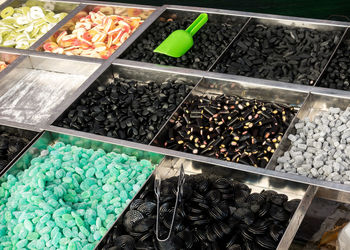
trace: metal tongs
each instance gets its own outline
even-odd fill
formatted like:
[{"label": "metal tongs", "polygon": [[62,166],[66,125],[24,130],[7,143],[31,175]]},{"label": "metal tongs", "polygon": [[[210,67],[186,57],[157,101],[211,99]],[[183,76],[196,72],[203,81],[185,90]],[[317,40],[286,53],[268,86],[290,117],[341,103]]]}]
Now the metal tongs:
[{"label": "metal tongs", "polygon": [[154,185],[154,191],[156,196],[157,202],[157,207],[156,228],[156,237],[159,242],[163,242],[167,241],[170,237],[172,232],[176,214],[177,209],[179,201],[181,200],[183,193],[183,186],[185,182],[185,175],[183,165],[181,165],[180,172],[178,177],[178,181],[176,194],[176,198],[174,210],[172,217],[171,225],[170,227],[168,236],[164,239],[160,239],[159,236],[159,220],[160,200],[161,180],[161,178],[157,171],[156,173]]}]

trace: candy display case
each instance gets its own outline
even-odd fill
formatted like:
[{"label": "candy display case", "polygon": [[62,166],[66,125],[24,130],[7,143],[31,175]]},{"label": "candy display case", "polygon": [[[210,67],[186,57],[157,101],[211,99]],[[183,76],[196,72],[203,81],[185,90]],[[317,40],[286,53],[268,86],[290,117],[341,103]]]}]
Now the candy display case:
[{"label": "candy display case", "polygon": [[[68,14],[28,49],[0,48],[0,59],[10,64],[0,74],[0,128],[9,129],[17,136],[29,133],[26,141],[1,171],[0,204],[0,247],[39,249],[46,247],[80,248],[85,243],[85,249],[114,249],[121,244],[141,247],[152,243],[156,229],[153,218],[144,217],[148,213],[154,216],[154,204],[142,205],[142,221],[137,206],[140,198],[154,199],[157,192],[169,194],[168,199],[175,202],[172,192],[184,166],[186,195],[195,194],[192,200],[185,196],[184,208],[201,215],[185,214],[182,223],[175,221],[176,246],[193,249],[200,240],[207,247],[248,249],[258,245],[264,249],[292,249],[308,235],[300,225],[312,222],[309,211],[322,211],[319,199],[347,204],[350,200],[348,145],[350,136],[347,67],[348,28],[350,23],[181,6],[154,7],[118,3],[62,0],[53,2],[41,1],[46,7]],[[139,16],[145,21],[140,25],[132,24],[135,29],[125,41],[116,45],[105,58],[44,52],[56,41],[69,41],[79,17],[79,37],[86,33],[93,20],[106,24],[106,32],[126,33],[128,21],[140,21]],[[194,47],[180,59],[174,59],[152,53],[153,48],[175,29],[184,28],[200,14],[206,12],[210,21],[196,34]],[[8,1],[0,7],[6,19],[17,8],[24,13],[39,1]],[[0,130],[0,153],[0,165],[7,146],[13,154],[10,137]],[[162,212],[161,224],[169,229],[170,209]],[[185,234],[180,227],[187,226],[186,233],[205,223],[207,231]],[[154,182],[159,176],[166,187],[154,190]],[[228,217],[235,216],[224,222],[227,203],[231,206]],[[79,50],[77,43],[64,49]],[[237,234],[233,235],[228,227],[236,228],[238,222]],[[130,221],[130,211],[135,214],[135,221]],[[155,240],[155,244],[174,243]],[[93,39],[88,32],[83,39]],[[259,210],[263,204],[271,208]]]}]

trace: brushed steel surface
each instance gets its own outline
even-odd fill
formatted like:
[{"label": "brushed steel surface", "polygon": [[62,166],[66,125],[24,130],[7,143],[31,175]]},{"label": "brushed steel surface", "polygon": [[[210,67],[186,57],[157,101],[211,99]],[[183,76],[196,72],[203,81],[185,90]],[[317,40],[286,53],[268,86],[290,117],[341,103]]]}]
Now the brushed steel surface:
[{"label": "brushed steel surface", "polygon": [[49,117],[56,112],[56,108],[59,107],[60,103],[71,96],[92,73],[98,68],[99,64],[82,62],[78,64],[72,61],[42,57],[29,56],[25,58],[3,78],[0,83],[0,115],[1,119],[27,124],[37,125],[42,128],[42,124],[46,124]]},{"label": "brushed steel surface", "polygon": [[336,190],[332,190],[324,187],[319,187],[316,197],[322,198],[323,199],[330,200],[343,203],[350,204],[350,193],[348,192],[344,192]]}]

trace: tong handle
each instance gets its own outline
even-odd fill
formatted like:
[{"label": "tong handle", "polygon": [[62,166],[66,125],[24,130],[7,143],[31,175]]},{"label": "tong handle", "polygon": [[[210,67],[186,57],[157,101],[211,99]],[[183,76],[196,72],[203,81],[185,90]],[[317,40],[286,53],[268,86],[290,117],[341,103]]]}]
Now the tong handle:
[{"label": "tong handle", "polygon": [[183,186],[185,182],[185,175],[183,165],[181,165],[180,172],[178,179],[177,189],[176,194],[176,198],[174,210],[172,217],[171,225],[169,231],[168,236],[164,239],[160,239],[159,236],[159,218],[160,202],[160,198],[161,180],[160,176],[156,173],[155,181],[154,185],[154,189],[157,201],[157,206],[156,227],[156,237],[159,242],[163,242],[167,241],[170,237],[172,232],[177,210],[178,204],[182,197],[183,193]]}]

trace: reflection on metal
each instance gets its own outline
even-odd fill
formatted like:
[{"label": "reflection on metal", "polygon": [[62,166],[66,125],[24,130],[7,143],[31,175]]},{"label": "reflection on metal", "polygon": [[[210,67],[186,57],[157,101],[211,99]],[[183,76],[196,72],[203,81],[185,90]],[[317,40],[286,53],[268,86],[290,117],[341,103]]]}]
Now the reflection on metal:
[{"label": "reflection on metal", "polygon": [[22,123],[35,125],[36,124],[45,124],[47,120],[56,110],[60,103],[73,94],[87,78],[90,75],[94,72],[99,65],[92,63],[84,63],[76,64],[72,61],[42,57],[33,57],[27,57],[22,61],[3,78],[0,84],[0,113],[1,119]]}]

